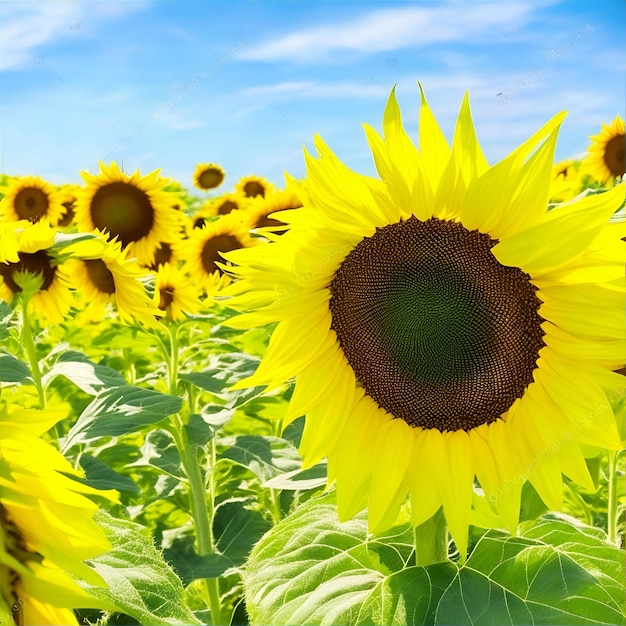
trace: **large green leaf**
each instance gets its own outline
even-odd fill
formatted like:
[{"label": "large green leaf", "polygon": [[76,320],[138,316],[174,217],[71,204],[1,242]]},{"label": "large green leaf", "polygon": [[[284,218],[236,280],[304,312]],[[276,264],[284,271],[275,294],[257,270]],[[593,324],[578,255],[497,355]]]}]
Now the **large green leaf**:
[{"label": "large green leaf", "polygon": [[87,406],[69,432],[63,443],[63,449],[67,450],[73,445],[93,440],[102,437],[117,436],[140,430],[145,426],[157,423],[166,417],[181,410],[182,398],[139,387],[126,385],[103,391]]},{"label": "large green leaf", "polygon": [[608,542],[602,532],[567,519],[545,518],[537,522],[524,522],[521,536],[513,537],[498,531],[490,531],[480,538],[464,566],[448,562],[422,567],[411,565],[412,539],[409,525],[398,527],[383,535],[368,535],[365,514],[345,523],[338,523],[333,492],[309,501],[267,533],[254,548],[249,559],[245,584],[247,608],[253,624],[504,624],[624,624],[624,553]]},{"label": "large green leaf", "polygon": [[413,548],[410,528],[404,527],[382,536],[368,536],[366,519],[364,513],[345,523],[338,523],[333,493],[309,501],[265,535],[252,551],[248,564],[245,584],[247,608],[253,624],[414,624],[431,623],[437,597],[456,575],[457,567],[451,563],[438,564],[429,568],[407,567]]},{"label": "large green leaf", "polygon": [[82,453],[79,460],[81,467],[85,473],[85,478],[83,482],[97,489],[113,489],[135,493],[140,491],[138,486],[130,478],[119,473],[114,470],[98,458],[85,453]]},{"label": "large green leaf", "polygon": [[602,531],[582,525],[574,520],[556,519],[549,516],[537,522],[528,522],[522,525],[523,533],[518,537],[512,537],[492,530],[480,539],[466,564],[441,598],[436,614],[436,623],[475,624],[625,624],[626,580],[623,551],[608,543]]},{"label": "large green leaf", "polygon": [[263,481],[267,481],[278,475],[297,470],[301,468],[301,458],[294,446],[282,438],[277,437],[254,435],[243,435],[239,436],[219,438],[219,444],[225,448],[219,457],[230,459],[243,466],[248,468]]},{"label": "large green leaf", "polygon": [[158,625],[167,624],[200,624],[185,602],[185,592],[180,580],[155,547],[147,529],[135,523],[114,518],[101,511],[97,517],[98,523],[104,530],[113,546],[112,550],[90,561],[93,567],[106,581],[108,588],[96,587],[83,583],[89,592],[96,597],[115,604],[120,611],[130,616],[142,624]]},{"label": "large green leaf", "polygon": [[83,391],[90,395],[95,395],[107,388],[118,387],[126,384],[124,377],[116,370],[106,366],[93,363],[81,352],[69,350],[62,353],[50,370],[44,377],[43,383],[46,384],[53,378],[60,375],[64,376],[75,384]]},{"label": "large green leaf", "polygon": [[30,379],[31,375],[30,371],[27,365],[10,354],[6,353],[0,353],[0,381],[14,383],[22,383]]}]

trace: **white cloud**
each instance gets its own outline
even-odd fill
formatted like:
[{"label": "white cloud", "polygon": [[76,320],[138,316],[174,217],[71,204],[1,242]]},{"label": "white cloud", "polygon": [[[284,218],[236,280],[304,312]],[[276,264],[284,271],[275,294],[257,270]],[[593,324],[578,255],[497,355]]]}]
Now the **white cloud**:
[{"label": "white cloud", "polygon": [[100,4],[78,0],[70,2],[0,2],[0,20],[2,25],[0,40],[0,71],[18,69],[26,63],[30,63],[37,54],[38,48],[47,43],[80,33],[82,20],[105,19],[117,18],[148,6],[144,3],[109,2]]},{"label": "white cloud", "polygon": [[357,97],[362,98],[385,98],[388,94],[388,88],[379,85],[350,83],[345,82],[337,83],[325,83],[314,81],[290,81],[280,83],[256,86],[244,89],[243,94],[249,96],[270,97],[274,100],[283,99],[324,99]]},{"label": "white cloud", "polygon": [[329,24],[290,33],[279,38],[242,51],[239,57],[247,60],[270,61],[278,60],[299,62],[317,61],[335,52],[340,53],[348,51],[363,53],[385,52],[411,46],[421,47],[436,43],[467,41],[479,41],[504,37],[503,32],[514,33],[519,31],[530,18],[532,13],[541,3],[534,4],[525,2],[505,3],[489,3],[488,9],[476,3],[453,3],[449,2],[438,7],[426,6],[416,6],[388,9],[371,12],[351,22]]}]

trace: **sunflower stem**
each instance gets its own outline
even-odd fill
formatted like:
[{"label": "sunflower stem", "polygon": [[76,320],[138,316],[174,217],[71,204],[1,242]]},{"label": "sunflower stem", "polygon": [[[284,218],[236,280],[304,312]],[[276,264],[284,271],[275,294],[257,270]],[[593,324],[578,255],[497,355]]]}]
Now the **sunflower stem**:
[{"label": "sunflower stem", "polygon": [[23,296],[21,299],[22,325],[22,346],[30,367],[32,379],[37,391],[40,407],[44,411],[47,405],[37,353],[31,326],[31,322],[28,311],[29,298]]},{"label": "sunflower stem", "polygon": [[[190,442],[181,416],[177,414],[171,418],[171,432],[174,438],[189,485],[190,504],[196,536],[196,551],[199,556],[211,555],[217,551],[213,532],[215,485],[213,470],[216,458],[214,439],[210,440],[207,445],[206,481],[203,475],[200,454],[197,445]],[[168,375],[168,387],[170,395],[179,395],[178,376],[179,357],[178,336],[178,325],[166,324],[169,337],[169,359],[164,344],[160,342],[165,352]],[[204,583],[213,625],[222,624],[222,612],[218,578],[205,578]],[[193,409],[193,402],[190,397],[190,408]]]},{"label": "sunflower stem", "polygon": [[414,541],[416,565],[424,567],[434,563],[443,562],[448,560],[448,533],[442,508],[440,508],[431,518],[420,525],[414,528]]},{"label": "sunflower stem", "polygon": [[618,521],[617,517],[618,505],[617,482],[617,465],[618,457],[621,451],[608,451],[608,468],[609,472],[608,481],[607,525],[607,532],[609,540],[613,543],[617,543],[617,529]]}]

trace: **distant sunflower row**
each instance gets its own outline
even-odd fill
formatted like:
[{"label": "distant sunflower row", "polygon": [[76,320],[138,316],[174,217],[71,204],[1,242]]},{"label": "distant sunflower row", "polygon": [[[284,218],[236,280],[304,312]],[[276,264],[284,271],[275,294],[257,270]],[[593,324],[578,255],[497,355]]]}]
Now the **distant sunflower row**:
[{"label": "distant sunflower row", "polygon": [[[156,317],[163,316],[176,321],[199,311],[203,300],[219,292],[230,280],[219,264],[224,263],[221,253],[266,242],[284,232],[286,225],[270,215],[278,211],[300,208],[297,181],[288,177],[286,189],[279,189],[258,175],[242,177],[233,190],[203,201],[199,209],[176,181],[160,176],[159,170],[143,176],[139,171],[127,175],[114,162],[108,165],[101,163],[98,175],[83,171],[84,186],[65,185],[57,187],[36,176],[6,178],[0,190],[3,196],[0,202],[0,298],[10,303],[24,288],[23,275],[37,276],[40,282],[32,296],[33,310],[50,323],[60,322],[72,308],[80,311],[80,319],[91,322],[100,319],[113,304],[122,321],[153,325]],[[194,178],[214,187],[221,183],[225,172],[216,164],[199,164]],[[91,238],[79,237],[80,233],[91,233]]]}]

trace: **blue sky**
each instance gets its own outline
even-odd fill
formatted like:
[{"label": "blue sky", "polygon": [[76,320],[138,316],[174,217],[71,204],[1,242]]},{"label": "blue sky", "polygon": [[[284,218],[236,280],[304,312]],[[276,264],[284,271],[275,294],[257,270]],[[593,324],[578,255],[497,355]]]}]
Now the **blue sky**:
[{"label": "blue sky", "polygon": [[570,110],[559,137],[557,159],[584,153],[590,136],[624,110],[625,2],[621,0],[514,1],[510,2],[455,0],[429,2],[216,0],[0,1],[0,171],[13,175],[37,174],[57,184],[80,181],[79,170],[96,171],[98,162],[116,160],[128,173],[138,168],[145,173],[158,168],[188,188],[197,162],[218,162],[226,171],[225,191],[241,176],[255,173],[283,186],[285,170],[297,177],[304,176],[303,146],[310,147],[317,132],[350,167],[369,176],[375,173],[361,123],[380,128],[385,101],[395,83],[407,130],[416,137],[420,81],[445,134],[450,137],[463,93],[468,89],[478,137],[490,162],[498,161],[560,109]]}]

